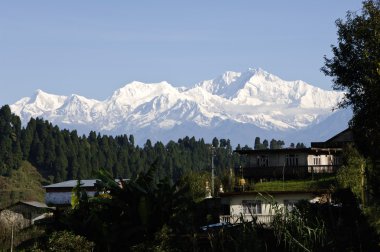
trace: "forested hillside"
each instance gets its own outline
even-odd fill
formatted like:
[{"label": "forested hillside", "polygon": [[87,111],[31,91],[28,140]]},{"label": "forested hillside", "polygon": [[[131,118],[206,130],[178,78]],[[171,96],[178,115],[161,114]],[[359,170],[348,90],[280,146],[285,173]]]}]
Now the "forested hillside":
[{"label": "forested hillside", "polygon": [[0,176],[0,210],[8,206],[21,200],[33,201],[37,201],[44,202],[44,197],[45,191],[42,187],[42,184],[46,183],[46,181],[30,163],[26,161],[23,161],[18,169],[13,171],[10,176]]},{"label": "forested hillside", "polygon": [[0,110],[0,175],[9,176],[14,170],[18,168],[22,160],[28,161],[50,182],[59,182],[64,180],[80,178],[94,178],[100,167],[109,171],[115,177],[127,178],[137,174],[138,172],[145,171],[154,165],[157,171],[157,180],[166,177],[176,181],[185,173],[191,171],[210,171],[212,152],[213,150],[216,174],[222,174],[224,170],[239,166],[242,162],[237,154],[233,153],[229,139],[214,139],[212,144],[205,143],[203,139],[198,139],[186,137],[177,141],[171,141],[165,145],[160,142],[153,143],[149,140],[141,147],[135,144],[133,135],[110,136],[98,134],[92,130],[88,135],[79,136],[75,130],[61,129],[42,119],[31,119],[26,127],[22,127],[19,117],[11,113],[9,106],[5,105]]}]

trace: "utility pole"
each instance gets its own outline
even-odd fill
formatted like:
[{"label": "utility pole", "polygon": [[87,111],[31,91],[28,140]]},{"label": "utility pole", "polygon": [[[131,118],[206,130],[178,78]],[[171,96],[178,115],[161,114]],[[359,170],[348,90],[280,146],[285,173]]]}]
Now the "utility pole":
[{"label": "utility pole", "polygon": [[14,224],[12,221],[11,230],[11,245],[10,252],[13,252],[13,247],[14,233]]},{"label": "utility pole", "polygon": [[284,186],[285,188],[285,181],[284,183],[285,179],[285,161],[283,167],[282,172],[282,180],[283,184],[282,182],[283,186],[283,192],[285,190]]},{"label": "utility pole", "polygon": [[214,196],[214,190],[215,182],[214,184],[215,176],[214,161],[214,147],[212,147],[212,165],[211,169],[212,167],[211,178],[211,194],[213,198]]},{"label": "utility pole", "polygon": [[362,191],[361,189],[362,197],[362,205],[364,208],[366,204],[366,200],[365,185],[366,187],[365,182],[365,167],[362,161],[361,168],[361,187]]}]

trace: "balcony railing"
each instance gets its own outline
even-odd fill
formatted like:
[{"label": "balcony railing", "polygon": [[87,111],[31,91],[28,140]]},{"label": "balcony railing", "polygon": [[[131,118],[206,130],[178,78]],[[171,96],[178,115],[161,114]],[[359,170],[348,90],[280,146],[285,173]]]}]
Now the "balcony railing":
[{"label": "balcony railing", "polygon": [[242,214],[240,215],[220,215],[220,222],[223,223],[240,223],[243,221],[252,221],[255,217],[257,222],[257,223],[266,224],[266,225],[270,224],[273,220],[274,215],[270,215],[254,214],[256,215],[248,214]]},{"label": "balcony railing", "polygon": [[242,171],[245,178],[253,178],[257,179],[264,178],[283,178],[281,177],[290,178],[306,178],[311,177],[315,174],[331,173],[335,173],[341,165],[309,165],[305,166],[274,166],[260,167],[256,166],[240,168],[235,172],[240,175]]}]

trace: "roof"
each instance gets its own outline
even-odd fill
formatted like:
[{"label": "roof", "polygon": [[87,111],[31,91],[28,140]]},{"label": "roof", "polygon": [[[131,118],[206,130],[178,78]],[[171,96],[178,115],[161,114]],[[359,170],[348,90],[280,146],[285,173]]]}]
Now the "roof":
[{"label": "roof", "polygon": [[342,151],[342,148],[283,148],[281,149],[267,149],[247,150],[235,150],[234,152],[241,154],[258,154],[279,153],[285,153],[294,154],[298,153],[315,154],[328,154],[332,152],[338,152]]},{"label": "roof", "polygon": [[275,153],[282,153],[286,152],[291,153],[307,153],[311,151],[311,149],[309,148],[282,148],[280,149],[249,149],[235,150],[234,152],[241,154],[262,154],[270,152]]},{"label": "roof", "polygon": [[21,201],[19,202],[30,206],[32,206],[38,208],[49,208],[46,204],[41,202],[35,201]]},{"label": "roof", "polygon": [[324,142],[311,142],[311,147],[342,147],[348,143],[354,142],[353,133],[351,129],[349,128],[346,129],[332,137]]},{"label": "roof", "polygon": [[232,192],[220,193],[219,195],[221,198],[226,197],[244,195],[256,195],[261,194],[265,195],[289,194],[295,194],[306,193],[319,194],[328,193],[329,191],[325,189],[321,189],[317,190],[302,190],[294,191],[296,190],[289,191],[283,190],[285,191],[246,191]]},{"label": "roof", "polygon": [[54,207],[50,207],[45,204],[46,203],[35,201],[19,201],[15,203],[2,209],[0,209],[0,211],[5,210],[3,209],[8,209],[16,205],[18,205],[22,204],[36,208],[43,209],[50,209],[54,210],[56,208]]},{"label": "roof", "polygon": [[[66,181],[49,185],[48,186],[44,186],[44,188],[73,188],[77,185],[77,181],[79,180],[70,180]],[[98,179],[89,179],[87,180],[80,180],[81,186],[82,187],[94,187],[97,180]]]},{"label": "roof", "polygon": [[353,136],[352,130],[349,128],[346,129],[332,137],[325,142],[352,142],[354,141]]},{"label": "roof", "polygon": [[[66,181],[49,185],[43,187],[46,188],[73,188],[77,185],[77,181],[79,180],[70,180]],[[81,186],[81,187],[86,188],[91,188],[95,187],[95,182],[100,179],[88,179],[86,180],[80,180]],[[119,179],[115,179],[116,182],[118,182],[121,180]],[[123,179],[123,181],[127,181],[129,179]]]}]

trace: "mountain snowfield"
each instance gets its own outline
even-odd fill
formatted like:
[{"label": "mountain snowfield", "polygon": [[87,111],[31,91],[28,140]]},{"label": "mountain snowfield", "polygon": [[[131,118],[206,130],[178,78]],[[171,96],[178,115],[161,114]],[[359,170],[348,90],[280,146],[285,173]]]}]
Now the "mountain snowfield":
[{"label": "mountain snowfield", "polygon": [[87,133],[92,130],[107,134],[133,134],[138,144],[142,144],[147,140],[166,142],[187,136],[203,137],[206,141],[210,141],[213,137],[224,138],[229,138],[233,144],[253,145],[255,136],[270,139],[274,138],[286,140],[287,145],[291,142],[303,142],[308,145],[312,141],[318,141],[323,140],[346,128],[352,112],[345,110],[331,111],[343,97],[343,92],[328,91],[315,87],[300,80],[294,81],[285,81],[276,76],[261,69],[249,69],[244,73],[228,71],[215,79],[203,81],[190,88],[176,87],[166,82],[154,83],[150,84],[134,81],[115,91],[110,97],[103,101],[86,98],[78,95],[64,96],[49,94],[39,90],[31,97],[23,98],[11,106],[11,111],[20,116],[24,125],[33,117],[41,117],[63,128],[75,129],[80,133]]}]

